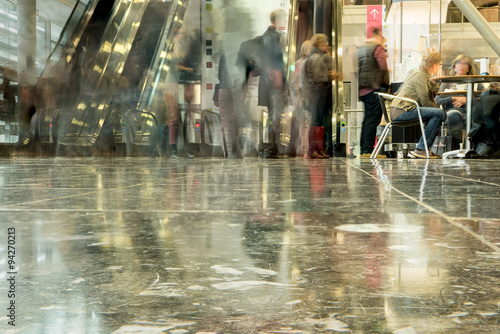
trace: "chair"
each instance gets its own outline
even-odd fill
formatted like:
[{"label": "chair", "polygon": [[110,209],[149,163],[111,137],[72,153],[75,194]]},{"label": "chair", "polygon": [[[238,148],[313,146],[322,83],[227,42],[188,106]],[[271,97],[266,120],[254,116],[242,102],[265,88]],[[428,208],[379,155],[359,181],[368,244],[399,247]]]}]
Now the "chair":
[{"label": "chair", "polygon": [[[417,102],[411,99],[406,98],[393,95],[385,93],[380,93],[376,92],[375,94],[377,94],[380,102],[383,113],[384,118],[387,124],[384,128],[383,132],[376,145],[369,159],[375,159],[376,158],[388,134],[390,129],[394,126],[399,127],[406,127],[415,125],[420,124],[420,126],[423,137],[427,159],[430,157],[426,138],[424,134],[424,120],[423,120],[420,112],[420,108]],[[390,118],[390,114],[387,110],[386,101],[394,101],[392,100],[397,99],[409,102],[416,105],[419,118],[414,120],[398,121],[394,121]]]}]

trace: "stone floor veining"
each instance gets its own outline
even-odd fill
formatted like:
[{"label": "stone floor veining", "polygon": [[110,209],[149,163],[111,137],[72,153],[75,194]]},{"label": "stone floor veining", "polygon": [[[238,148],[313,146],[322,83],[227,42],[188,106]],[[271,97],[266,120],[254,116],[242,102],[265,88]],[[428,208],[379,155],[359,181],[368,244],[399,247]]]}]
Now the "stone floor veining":
[{"label": "stone floor veining", "polygon": [[378,161],[338,158],[317,161],[292,158],[269,160],[246,158],[242,160],[139,158],[0,158],[0,310],[0,333],[175,333],[396,333],[500,333],[500,160],[444,160],[386,159]]}]

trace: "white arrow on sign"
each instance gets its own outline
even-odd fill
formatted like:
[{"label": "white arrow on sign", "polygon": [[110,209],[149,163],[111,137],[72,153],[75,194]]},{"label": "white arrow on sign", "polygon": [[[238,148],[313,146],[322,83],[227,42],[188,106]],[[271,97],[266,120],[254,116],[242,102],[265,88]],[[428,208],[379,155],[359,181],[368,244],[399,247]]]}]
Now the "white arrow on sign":
[{"label": "white arrow on sign", "polygon": [[371,15],[372,13],[375,20],[377,14],[379,14],[379,12],[375,9],[374,9],[370,12]]}]

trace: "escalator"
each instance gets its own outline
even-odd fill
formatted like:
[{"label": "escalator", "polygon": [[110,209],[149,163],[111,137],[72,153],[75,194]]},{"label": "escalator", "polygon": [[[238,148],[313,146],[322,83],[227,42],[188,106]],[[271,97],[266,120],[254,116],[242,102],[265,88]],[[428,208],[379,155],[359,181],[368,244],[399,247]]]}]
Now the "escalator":
[{"label": "escalator", "polygon": [[96,52],[97,46],[101,42],[99,39],[110,17],[114,5],[114,1],[84,0],[79,0],[75,5],[55,47],[51,53],[37,83],[37,90],[42,92],[43,100],[41,104],[42,108],[38,111],[36,127],[39,142],[43,145],[50,148],[57,142],[58,133],[57,129],[63,128],[58,121],[64,119],[62,115],[69,114],[73,108],[80,90],[82,73],[89,70],[82,65],[87,63],[89,56]]},{"label": "escalator", "polygon": [[187,6],[187,1],[169,1],[90,0],[78,2],[47,65],[39,80],[42,84],[53,81],[60,81],[50,87],[60,87],[58,96],[45,104],[45,108],[40,114],[38,125],[39,140],[43,144],[51,144],[59,149],[58,154],[73,152],[84,155],[96,150],[101,151],[115,150],[120,144],[142,146],[155,148],[158,136],[158,125],[155,115],[146,111],[140,102],[153,87],[147,84],[158,84],[165,70],[164,61],[173,46],[173,31],[182,24],[183,16]]}]

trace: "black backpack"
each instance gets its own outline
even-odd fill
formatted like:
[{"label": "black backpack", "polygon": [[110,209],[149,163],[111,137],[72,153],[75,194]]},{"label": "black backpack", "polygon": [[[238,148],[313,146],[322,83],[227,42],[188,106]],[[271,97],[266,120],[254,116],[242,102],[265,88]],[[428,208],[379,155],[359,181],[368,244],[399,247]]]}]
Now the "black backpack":
[{"label": "black backpack", "polygon": [[247,80],[251,72],[255,76],[260,75],[260,61],[259,59],[263,43],[262,36],[258,36],[254,38],[243,42],[242,42],[239,49],[236,63],[239,68],[245,73],[245,77]]}]

